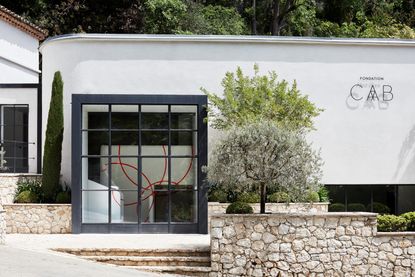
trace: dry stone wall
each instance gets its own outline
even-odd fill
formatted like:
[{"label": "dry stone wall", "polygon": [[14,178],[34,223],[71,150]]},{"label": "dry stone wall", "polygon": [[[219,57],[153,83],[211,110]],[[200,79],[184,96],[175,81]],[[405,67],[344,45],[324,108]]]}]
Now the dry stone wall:
[{"label": "dry stone wall", "polygon": [[6,223],[4,217],[4,211],[0,200],[0,245],[5,243],[6,225]]},{"label": "dry stone wall", "polygon": [[376,214],[370,213],[280,213],[261,215],[214,215],[211,219],[211,249],[212,269],[211,276],[353,276],[415,276],[415,233],[377,233],[376,223]]},{"label": "dry stone wall", "polygon": [[33,174],[1,174],[0,177],[0,201],[4,204],[9,204],[13,203],[18,182],[20,181],[29,180],[36,180],[41,179],[41,175]]},{"label": "dry stone wall", "polygon": [[40,234],[54,234],[71,233],[71,204],[8,204],[3,206],[5,211],[6,233],[18,233],[25,234],[23,233]]},{"label": "dry stone wall", "polygon": [[[266,212],[270,213],[291,212],[289,213],[302,212],[328,212],[329,203],[266,203]],[[226,208],[230,205],[230,203],[208,202],[208,211],[209,215],[219,214],[223,214],[226,212]],[[251,205],[255,213],[260,213],[260,203],[253,203],[249,205]]]}]

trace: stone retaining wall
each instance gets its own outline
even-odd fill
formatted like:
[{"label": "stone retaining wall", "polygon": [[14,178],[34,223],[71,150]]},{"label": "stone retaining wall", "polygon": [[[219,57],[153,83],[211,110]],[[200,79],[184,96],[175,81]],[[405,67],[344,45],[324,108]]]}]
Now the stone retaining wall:
[{"label": "stone retaining wall", "polygon": [[[266,203],[266,212],[270,213],[289,212],[328,212],[329,203]],[[230,203],[208,202],[208,211],[209,215],[219,214],[223,214],[226,212],[226,208],[230,205]],[[260,213],[260,203],[253,203],[249,205],[251,205],[255,213]]]},{"label": "stone retaining wall", "polygon": [[54,234],[71,233],[71,204],[7,204],[3,206],[5,211],[6,231],[8,233],[20,233],[43,234]]},{"label": "stone retaining wall", "polygon": [[376,214],[370,213],[281,213],[264,215],[214,215],[211,219],[211,249],[212,269],[211,276],[337,276],[415,276],[415,232],[395,233],[377,233],[376,223]]},{"label": "stone retaining wall", "polygon": [[6,227],[6,223],[4,217],[4,211],[0,200],[0,245],[4,244],[5,242]]},{"label": "stone retaining wall", "polygon": [[0,173],[0,201],[4,204],[11,204],[14,202],[15,192],[19,181],[38,179],[39,180],[41,179],[41,175],[35,174],[6,174],[2,173],[1,175]]}]

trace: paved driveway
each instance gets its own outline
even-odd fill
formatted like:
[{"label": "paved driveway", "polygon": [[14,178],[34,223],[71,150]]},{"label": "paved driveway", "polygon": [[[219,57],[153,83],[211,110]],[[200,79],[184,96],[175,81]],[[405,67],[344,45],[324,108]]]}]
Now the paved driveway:
[{"label": "paved driveway", "polygon": [[8,246],[0,246],[0,277],[142,277],[169,276],[142,272],[136,270],[123,268],[102,264],[95,263],[87,261],[67,255],[56,254],[44,252],[21,249]]}]

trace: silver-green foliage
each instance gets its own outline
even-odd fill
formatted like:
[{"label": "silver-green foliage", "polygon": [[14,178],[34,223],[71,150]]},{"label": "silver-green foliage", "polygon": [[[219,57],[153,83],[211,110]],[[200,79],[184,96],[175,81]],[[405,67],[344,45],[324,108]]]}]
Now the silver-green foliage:
[{"label": "silver-green foliage", "polygon": [[289,193],[292,201],[303,201],[308,191],[317,191],[320,185],[322,161],[319,154],[306,140],[302,132],[284,129],[278,126],[271,121],[265,120],[231,128],[221,140],[217,143],[212,152],[207,170],[208,180],[226,189],[231,189],[235,191],[245,191],[253,186],[259,188],[264,187],[273,187]]},{"label": "silver-green foliage", "polygon": [[254,65],[254,76],[244,75],[241,68],[238,67],[235,73],[231,72],[227,72],[222,82],[223,90],[223,97],[218,94],[210,92],[202,88],[202,91],[209,97],[209,120],[213,128],[218,129],[228,129],[234,126],[241,126],[249,123],[261,121],[265,119],[271,121],[280,126],[294,130],[309,130],[313,128],[313,121],[314,117],[318,116],[322,110],[318,108],[309,100],[307,96],[302,94],[298,89],[295,80],[291,86],[286,80],[278,79],[276,72],[272,71],[265,75],[260,75],[258,65]]}]

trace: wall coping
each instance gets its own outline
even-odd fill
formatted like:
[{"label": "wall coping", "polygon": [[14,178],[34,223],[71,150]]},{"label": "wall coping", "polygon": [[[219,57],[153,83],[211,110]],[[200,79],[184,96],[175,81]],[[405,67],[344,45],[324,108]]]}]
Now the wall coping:
[{"label": "wall coping", "polygon": [[269,213],[261,214],[257,213],[253,214],[215,214],[210,217],[213,218],[219,218],[242,217],[266,217],[270,218],[275,217],[285,217],[289,218],[298,217],[361,217],[376,218],[378,213],[360,212],[330,212],[308,213],[300,213],[280,212],[277,213]]},{"label": "wall coping", "polygon": [[0,177],[41,177],[42,175],[43,174],[29,173],[0,173]]},{"label": "wall coping", "polygon": [[[283,203],[267,202],[266,205],[268,204],[272,205],[276,204],[281,205],[288,205],[286,206],[293,205],[328,205],[331,203],[327,202],[295,202]],[[208,204],[213,205],[222,205],[226,204],[228,205],[232,203],[224,202],[226,203],[220,202],[208,202]],[[260,203],[249,203],[247,204],[254,205],[260,205]]]},{"label": "wall coping", "polygon": [[51,203],[14,203],[12,204],[3,204],[3,207],[21,206],[35,206],[39,207],[46,206],[71,206],[71,204],[65,204],[55,203],[57,204]]},{"label": "wall coping", "polygon": [[408,231],[406,232],[377,232],[376,236],[375,237],[408,237],[415,237],[415,231]]}]

